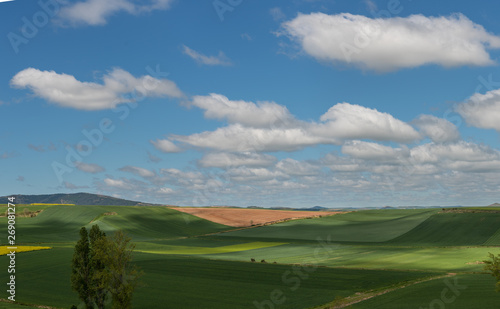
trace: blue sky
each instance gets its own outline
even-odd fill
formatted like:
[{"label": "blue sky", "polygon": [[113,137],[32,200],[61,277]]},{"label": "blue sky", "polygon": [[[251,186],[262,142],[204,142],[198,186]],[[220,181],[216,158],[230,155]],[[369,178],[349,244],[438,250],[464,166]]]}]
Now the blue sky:
[{"label": "blue sky", "polygon": [[0,26],[3,34],[0,46],[0,174],[1,195],[90,192],[149,202],[182,205],[247,205],[305,207],[320,205],[330,207],[402,205],[485,205],[500,201],[500,74],[499,70],[500,38],[499,3],[492,1],[328,1],[315,0],[273,1],[224,0],[208,1],[155,0],[145,1],[119,0],[108,1],[18,0],[0,3]]}]

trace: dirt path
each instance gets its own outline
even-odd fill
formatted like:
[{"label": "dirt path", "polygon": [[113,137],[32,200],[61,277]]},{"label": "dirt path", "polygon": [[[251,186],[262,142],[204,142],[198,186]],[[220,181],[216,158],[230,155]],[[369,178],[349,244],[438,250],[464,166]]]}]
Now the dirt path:
[{"label": "dirt path", "polygon": [[445,275],[436,276],[424,279],[411,282],[407,284],[395,287],[380,291],[375,292],[371,292],[357,293],[344,299],[341,304],[326,305],[320,309],[336,309],[345,308],[352,305],[375,297],[391,292],[411,286],[417,284],[429,281],[448,277],[452,277],[456,275],[456,273],[449,273]]}]

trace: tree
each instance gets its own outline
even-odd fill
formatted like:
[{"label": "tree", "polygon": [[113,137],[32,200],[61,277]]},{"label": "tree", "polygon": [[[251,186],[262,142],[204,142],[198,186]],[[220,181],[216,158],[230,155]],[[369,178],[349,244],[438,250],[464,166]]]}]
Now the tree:
[{"label": "tree", "polygon": [[102,231],[100,229],[98,225],[93,225],[89,233],[90,245],[90,249],[89,256],[92,273],[91,276],[91,285],[92,295],[95,303],[98,309],[104,309],[105,303],[106,298],[108,294],[106,287],[101,281],[105,270],[105,261],[98,257],[100,256],[99,251],[103,250],[99,244],[102,243],[99,239],[105,238],[106,234]]},{"label": "tree", "polygon": [[89,233],[84,226],[80,231],[80,238],[75,247],[75,251],[72,262],[72,273],[71,280],[73,289],[78,292],[80,299],[84,302],[87,309],[94,308],[94,304],[100,309],[104,309],[107,297],[111,295],[113,309],[127,309],[131,308],[132,295],[138,283],[138,279],[142,274],[131,263],[132,259],[132,255],[135,245],[131,243],[131,239],[125,235],[122,231],[118,231],[110,238],[101,230],[98,225],[93,225]]},{"label": "tree", "polygon": [[92,283],[92,273],[89,252],[90,254],[90,247],[87,229],[83,226],[80,230],[80,238],[75,247],[75,251],[72,260],[72,269],[71,280],[72,288],[79,294],[79,298],[83,301],[87,309],[93,309],[93,297],[91,289]]},{"label": "tree", "polygon": [[104,270],[105,266],[103,261],[97,257],[96,251],[101,249],[96,245],[101,238],[105,238],[105,233],[101,231],[98,225],[93,225],[89,233],[85,227],[80,228],[80,239],[76,244],[72,262],[72,273],[71,280],[73,289],[78,292],[80,298],[84,303],[87,309],[94,308],[94,304],[98,309],[103,309],[107,294],[107,290],[100,283],[101,274]]},{"label": "tree", "polygon": [[129,242],[132,240],[121,231],[117,231],[112,238],[102,237],[96,241],[96,246],[101,249],[96,250],[96,258],[104,262],[105,268],[100,277],[100,284],[110,292],[113,302],[112,309],[127,309],[131,308],[132,295],[138,283],[138,279],[142,275],[131,263],[132,259],[132,255],[135,245]]},{"label": "tree", "polygon": [[490,272],[492,276],[496,278],[497,283],[496,284],[496,291],[500,293],[500,255],[499,253],[496,257],[494,254],[490,253],[489,252],[489,256],[490,260],[486,260],[482,261],[485,263],[484,269]]}]

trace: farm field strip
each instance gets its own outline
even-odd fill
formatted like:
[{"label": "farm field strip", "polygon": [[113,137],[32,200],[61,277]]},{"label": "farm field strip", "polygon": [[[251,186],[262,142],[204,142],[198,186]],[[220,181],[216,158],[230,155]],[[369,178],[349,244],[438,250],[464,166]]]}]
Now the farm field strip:
[{"label": "farm field strip", "polygon": [[[454,246],[481,245],[490,240],[492,236],[496,234],[500,225],[500,213],[439,213],[432,216],[413,229],[402,235],[387,242],[396,245],[429,246]],[[490,244],[500,245],[500,243],[494,243],[490,242]]]},{"label": "farm field strip", "polygon": [[8,249],[8,246],[0,246],[0,255],[5,255],[11,252],[11,251],[15,251],[17,253],[23,252],[27,252],[41,250],[46,250],[51,249],[51,247],[43,246],[16,246],[16,249],[14,250]]},{"label": "farm field strip", "polygon": [[451,277],[457,274],[447,274],[445,275],[441,275],[435,276],[428,278],[422,279],[418,279],[410,282],[406,282],[390,288],[379,290],[362,292],[331,303],[324,306],[321,306],[317,309],[339,309],[349,307],[353,305],[388,293],[393,292],[397,290],[406,288],[413,285],[418,284],[429,281],[434,280]]},{"label": "farm field strip", "polygon": [[[437,210],[412,210],[407,212],[396,211],[392,212],[369,211],[358,213],[355,212],[340,214],[333,216],[311,219],[296,220],[278,224],[222,233],[218,234],[217,237],[240,238],[250,238],[256,240],[273,240],[292,241],[296,240],[303,241],[316,241],[318,237],[327,238],[332,241],[345,242],[382,242],[391,240],[408,232],[435,214]],[[368,219],[372,215],[372,222]]]},{"label": "farm field strip", "polygon": [[313,211],[276,210],[266,209],[229,208],[209,207],[173,207],[172,209],[189,214],[218,223],[235,227],[244,227],[278,221],[315,217],[334,215],[341,212]]},{"label": "farm field strip", "polygon": [[494,234],[483,243],[483,245],[499,245],[500,243],[500,227]]},{"label": "farm field strip", "polygon": [[141,247],[137,247],[136,251],[140,252],[158,254],[171,254],[192,255],[209,254],[228,253],[244,251],[279,246],[286,244],[287,243],[265,242],[253,242],[241,244],[231,245],[216,247],[204,247],[182,246],[178,246],[160,245],[154,246],[158,249],[141,249]]},{"label": "farm field strip", "polygon": [[476,264],[487,258],[489,252],[495,252],[495,248],[484,247],[459,247],[429,248],[393,247],[359,246],[341,245],[335,244],[319,254],[315,254],[318,245],[307,245],[287,244],[279,247],[271,247],[253,250],[248,252],[244,251],[229,253],[223,253],[210,255],[210,259],[216,259],[242,261],[248,261],[252,258],[271,260],[279,263],[290,264],[313,260],[320,266],[374,269],[424,270],[429,271],[465,271],[469,272],[482,271],[483,264]]},{"label": "farm field strip", "polygon": [[460,309],[483,308],[497,308],[500,297],[494,288],[495,280],[492,276],[483,274],[458,274],[454,277],[428,281],[413,285],[371,298],[350,306],[349,308],[358,309],[404,309],[427,308],[445,308]]}]

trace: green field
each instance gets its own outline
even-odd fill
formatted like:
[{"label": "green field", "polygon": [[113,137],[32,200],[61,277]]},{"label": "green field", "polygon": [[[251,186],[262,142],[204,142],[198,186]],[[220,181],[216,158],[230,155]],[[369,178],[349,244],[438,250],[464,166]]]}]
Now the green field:
[{"label": "green field", "polygon": [[[491,276],[482,274],[482,266],[479,262],[487,258],[488,252],[500,253],[500,213],[441,213],[439,209],[403,210],[375,210],[346,213],[322,218],[296,220],[273,225],[237,230],[164,207],[108,206],[40,206],[44,211],[34,218],[17,218],[16,230],[18,243],[43,245],[53,247],[49,250],[19,253],[16,260],[17,300],[22,303],[67,308],[80,302],[69,284],[71,258],[80,227],[98,224],[109,234],[122,228],[131,236],[136,246],[134,257],[135,263],[144,270],[143,284],[134,294],[134,308],[172,308],[325,308],[334,301],[340,302],[367,293],[381,294],[355,304],[349,308],[428,308],[433,301],[438,306],[441,291],[446,287],[445,280],[457,280],[467,286],[454,301],[446,304],[446,308],[483,308],[495,306],[500,297],[494,290],[494,280]],[[34,308],[29,306],[0,302],[0,308]],[[0,217],[0,234],[6,235],[6,217]],[[440,277],[448,273],[457,273],[454,277],[418,282],[422,279]],[[0,261],[6,268],[8,257],[0,255]],[[0,282],[7,281],[6,272],[0,272]],[[481,298],[474,304],[474,297]]]},{"label": "green field", "polygon": [[142,246],[135,251],[145,253],[161,254],[178,255],[201,255],[212,254],[229,253],[245,251],[271,247],[283,245],[285,243],[263,242],[253,242],[251,243],[238,244],[232,245],[228,245],[217,247],[203,247],[183,246],[179,246],[157,245],[149,248],[145,248]]},{"label": "green field", "polygon": [[[16,238],[19,244],[24,243],[74,241],[78,240],[78,233],[74,234],[83,226],[90,226],[96,223],[105,231],[109,233],[119,229],[124,229],[136,240],[142,240],[174,238],[199,235],[227,230],[229,227],[186,214],[164,207],[112,206],[53,206],[46,208],[39,216],[32,218],[18,218]],[[5,231],[7,218],[0,217],[1,231]],[[118,214],[107,216],[103,214],[113,212]]]},{"label": "green field", "polygon": [[290,221],[285,223],[266,226],[257,228],[225,233],[220,236],[238,238],[267,239],[295,241],[315,241],[319,237],[330,237],[333,241],[340,242],[381,242],[390,240],[409,231],[427,219],[434,214],[436,210],[374,210],[348,213],[320,218]]},{"label": "green field", "polygon": [[[328,302],[338,296],[346,296],[365,290],[430,275],[429,273],[401,272],[370,271],[321,268],[315,270],[299,268],[301,275],[309,275],[305,280],[291,272],[295,270],[289,265],[233,262],[184,257],[173,255],[158,255],[137,253],[135,257],[137,265],[141,267],[146,274],[143,281],[145,286],[139,288],[135,295],[134,308],[155,308],[158,303],[167,304],[164,308],[194,308],[203,303],[203,308],[253,308],[253,301],[262,302],[269,298],[270,293],[276,289],[282,290],[287,301],[282,304],[282,308],[303,308]],[[60,248],[45,251],[45,254],[26,253],[18,256],[18,299],[28,303],[39,303],[64,308],[78,302],[76,295],[69,289],[70,262],[72,253],[72,248]],[[283,282],[282,275],[289,271],[288,281]],[[5,257],[0,257],[1,264],[5,262]],[[53,291],[58,291],[58,296],[54,297]],[[297,283],[300,288],[292,291]]]},{"label": "green field", "polygon": [[[483,308],[497,308],[500,300],[500,295],[491,288],[495,283],[494,279],[490,276],[477,274],[456,275],[456,283],[454,279],[444,279],[434,280],[415,285],[376,297],[354,305],[349,308],[356,309],[370,309],[375,308],[396,309],[431,308],[441,308],[460,309]],[[456,287],[455,292],[449,285]]]},{"label": "green field", "polygon": [[33,306],[26,304],[20,304],[4,302],[0,302],[0,309],[35,309],[39,308],[37,306]]},{"label": "green field", "polygon": [[[483,244],[496,234],[500,226],[500,213],[442,213],[434,215],[418,226],[410,231],[392,240],[391,243],[405,245],[437,246],[441,245],[446,246],[460,246],[479,245]],[[500,245],[499,241],[491,241],[490,245]]]}]

